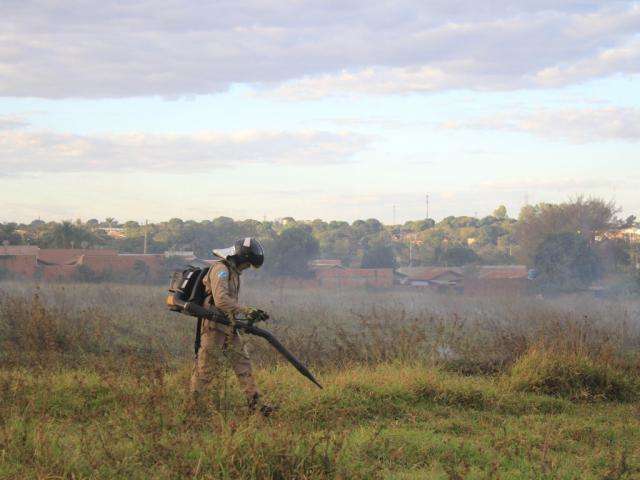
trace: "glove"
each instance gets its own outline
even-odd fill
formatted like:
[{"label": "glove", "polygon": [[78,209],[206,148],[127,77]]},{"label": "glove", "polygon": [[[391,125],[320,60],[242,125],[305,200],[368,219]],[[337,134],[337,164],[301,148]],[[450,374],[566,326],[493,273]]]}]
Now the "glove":
[{"label": "glove", "polygon": [[268,313],[260,309],[254,308],[252,307],[248,309],[247,316],[248,321],[252,325],[257,322],[264,321],[270,319]]}]

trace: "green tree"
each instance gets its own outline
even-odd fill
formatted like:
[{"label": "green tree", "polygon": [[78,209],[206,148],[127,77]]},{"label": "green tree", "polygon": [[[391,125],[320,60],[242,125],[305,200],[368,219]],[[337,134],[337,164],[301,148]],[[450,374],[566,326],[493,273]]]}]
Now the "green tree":
[{"label": "green tree", "polygon": [[522,209],[517,223],[515,227],[515,238],[519,246],[519,261],[528,264],[532,264],[538,248],[551,235],[562,233],[573,233],[581,235],[589,244],[593,245],[596,235],[612,228],[619,223],[615,215],[619,210],[614,203],[592,198],[586,200],[580,197],[575,200],[559,204],[542,203],[535,206],[527,206]]},{"label": "green tree", "polygon": [[539,245],[534,258],[534,264],[539,274],[538,280],[545,289],[557,289],[565,291],[571,291],[588,286],[599,277],[601,270],[600,260],[591,248],[588,241],[580,234],[568,232],[550,235]]},{"label": "green tree", "polygon": [[44,234],[42,240],[42,246],[50,248],[79,248],[84,241],[89,245],[100,243],[99,239],[89,231],[68,221],[64,221],[60,223],[54,223]]},{"label": "green tree", "polygon": [[373,242],[365,251],[362,260],[361,268],[396,268],[397,266],[395,255],[392,246],[380,242]]},{"label": "green tree", "polygon": [[506,207],[503,205],[501,205],[495,209],[493,213],[494,217],[500,220],[505,220],[508,216]]},{"label": "green tree", "polygon": [[265,270],[269,273],[276,276],[288,275],[302,277],[309,276],[311,272],[308,267],[308,262],[316,257],[319,251],[319,245],[317,240],[313,237],[310,227],[303,225],[294,225],[283,230],[267,243],[265,255]]},{"label": "green tree", "polygon": [[461,266],[469,264],[480,263],[480,258],[474,250],[463,245],[454,245],[444,248],[439,248],[437,251],[437,263],[446,266]]},{"label": "green tree", "polygon": [[4,244],[4,243],[16,245],[21,243],[21,236],[17,233],[18,226],[17,224],[12,222],[13,223],[0,224],[0,244]]}]

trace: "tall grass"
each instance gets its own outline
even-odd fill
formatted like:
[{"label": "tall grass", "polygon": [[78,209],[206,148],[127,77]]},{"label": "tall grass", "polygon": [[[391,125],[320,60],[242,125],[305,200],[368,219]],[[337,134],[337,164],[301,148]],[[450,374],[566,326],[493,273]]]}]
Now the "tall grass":
[{"label": "tall grass", "polygon": [[[334,368],[402,360],[440,365],[465,373],[497,373],[507,370],[523,355],[534,347],[581,353],[592,359],[622,365],[631,370],[638,368],[638,352],[640,348],[640,302],[604,303],[588,299],[568,297],[553,302],[529,298],[505,299],[470,299],[404,292],[390,292],[279,290],[255,287],[244,292],[244,299],[269,311],[273,319],[267,326],[304,361],[318,368]],[[195,319],[167,311],[163,306],[164,292],[161,287],[110,285],[41,285],[0,283],[0,338],[4,361],[35,361],[44,354],[57,353],[59,358],[85,358],[94,355],[130,355],[162,357],[168,362],[191,358]],[[271,365],[278,361],[278,355],[264,342],[252,341],[254,359],[261,365]]]},{"label": "tall grass", "polygon": [[567,297],[552,302],[533,299],[470,299],[396,291],[391,292],[276,290],[254,286],[242,293],[246,302],[269,310],[274,320],[267,326],[298,356],[315,369],[326,389],[317,390],[288,366],[263,341],[251,340],[257,379],[267,398],[281,407],[279,413],[269,421],[246,415],[240,390],[224,385],[226,401],[214,403],[214,391],[208,399],[211,408],[196,413],[188,408],[186,391],[191,363],[195,319],[165,311],[163,288],[114,285],[41,285],[2,283],[0,287],[0,479],[33,478],[370,479],[399,478],[636,478],[640,475],[640,427],[637,418],[640,330],[640,302],[600,303],[588,299]]}]

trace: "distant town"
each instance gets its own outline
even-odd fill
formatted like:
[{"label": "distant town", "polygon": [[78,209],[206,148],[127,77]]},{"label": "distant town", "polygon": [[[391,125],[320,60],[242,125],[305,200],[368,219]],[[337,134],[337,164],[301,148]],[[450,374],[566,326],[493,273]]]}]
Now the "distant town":
[{"label": "distant town", "polygon": [[257,273],[258,278],[268,277],[283,285],[332,288],[357,287],[383,288],[400,287],[483,295],[495,293],[514,294],[542,290],[580,291],[633,290],[640,287],[640,226],[633,215],[619,220],[616,205],[597,199],[578,199],[564,203],[528,205],[513,219],[502,205],[487,217],[448,217],[438,221],[428,218],[397,225],[384,225],[376,219],[358,220],[353,222],[313,220],[303,221],[287,217],[276,221],[234,220],[226,216],[199,222],[175,218],[161,223],[119,222],[115,219],[55,222],[33,221],[27,224],[9,223],[0,224],[0,278],[35,279],[46,281],[88,281],[163,282],[171,270],[190,263],[212,261],[212,248],[228,246],[237,238],[252,236],[259,238],[268,252],[266,266]]}]

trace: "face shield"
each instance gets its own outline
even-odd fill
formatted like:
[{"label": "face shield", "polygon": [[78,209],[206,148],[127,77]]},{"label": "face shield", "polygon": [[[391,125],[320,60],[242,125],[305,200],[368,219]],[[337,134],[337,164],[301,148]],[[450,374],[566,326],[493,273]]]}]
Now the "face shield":
[{"label": "face shield", "polygon": [[227,260],[231,257],[236,255],[236,250],[235,246],[230,247],[221,249],[215,249],[212,251],[214,255],[225,260]]},{"label": "face shield", "polygon": [[217,249],[213,250],[213,254],[218,257],[229,261],[230,260],[234,261],[237,265],[244,263],[248,263],[255,268],[259,268],[264,263],[264,252],[262,246],[259,241],[250,237],[245,237],[244,239],[240,239],[235,242],[234,246],[222,249]]}]

